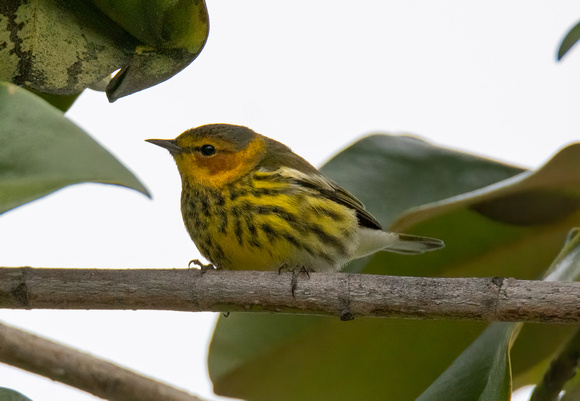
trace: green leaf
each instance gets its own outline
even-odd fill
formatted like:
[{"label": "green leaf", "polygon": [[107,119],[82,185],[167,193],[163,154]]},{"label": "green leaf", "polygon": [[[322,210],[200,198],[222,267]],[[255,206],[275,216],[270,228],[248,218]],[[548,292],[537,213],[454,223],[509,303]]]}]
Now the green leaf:
[{"label": "green leaf", "polygon": [[197,53],[181,49],[159,50],[154,51],[150,48],[137,46],[133,55],[126,65],[112,78],[106,89],[106,93],[110,102],[114,102],[120,98],[148,88],[164,81],[170,78],[188,66],[201,52],[201,47]]},{"label": "green leaf", "polygon": [[577,401],[580,397],[580,375],[576,374],[564,387],[564,393],[558,401]]},{"label": "green leaf", "polygon": [[[434,252],[420,259],[420,264],[414,263],[411,275],[474,276],[509,276],[531,279],[536,278],[550,265],[562,246],[570,229],[580,224],[580,144],[572,144],[559,152],[537,171],[524,173],[481,189],[415,208],[402,214],[391,226],[392,231],[416,232],[441,238],[446,242],[446,248],[440,252]],[[380,266],[401,266],[402,259],[386,253],[378,253],[373,257],[372,264],[367,270],[379,270],[393,274],[405,274],[398,268],[381,269]]]},{"label": "green leaf", "polygon": [[48,94],[41,92],[36,91],[32,89],[28,89],[33,93],[41,98],[51,105],[60,110],[64,112],[68,111],[80,95],[81,93],[69,95],[58,95]]},{"label": "green leaf", "polygon": [[111,101],[155,85],[168,79],[190,64],[202,50],[208,36],[209,28],[207,9],[204,0],[109,1],[105,0],[64,2],[56,0],[33,0],[27,1],[0,2],[0,43],[5,43],[0,48],[0,79],[31,88],[40,92],[56,95],[78,94],[87,87],[91,87],[105,79],[116,70],[120,70],[107,86],[107,95]]},{"label": "green leaf", "polygon": [[492,323],[431,386],[419,397],[416,401],[445,401],[449,400],[460,401],[509,401],[511,397],[511,372],[509,352],[510,346],[510,340],[518,323]]},{"label": "green leaf", "polygon": [[547,271],[544,278],[545,281],[577,281],[580,277],[580,232],[578,228],[573,228],[570,232],[566,242],[566,244],[555,260]]},{"label": "green leaf", "polygon": [[558,50],[557,60],[561,60],[567,53],[576,43],[580,38],[580,23],[577,23],[567,34],[562,41]]},{"label": "green leaf", "polygon": [[334,400],[414,400],[477,336],[485,326],[478,323],[458,323],[447,321],[422,321],[386,319],[361,319],[343,323],[337,319],[282,315],[232,313],[228,318],[219,318],[207,358],[210,375],[216,394],[249,400],[269,400],[276,399],[309,401],[325,399]]},{"label": "green leaf", "polygon": [[184,49],[197,52],[202,48],[206,40],[208,31],[206,6],[204,0],[127,0],[123,1],[113,0],[91,0],[100,10],[130,33],[145,45],[166,49]]},{"label": "green leaf", "polygon": [[[455,196],[487,186],[523,172],[523,169],[472,155],[432,145],[422,140],[408,136],[373,135],[362,139],[333,158],[320,170],[359,198],[384,227],[392,226],[396,218],[408,209]],[[415,275],[436,275],[433,266],[434,260],[446,260],[446,255],[456,255],[460,248],[452,247],[447,242],[453,236],[470,244],[465,235],[455,230],[454,226],[444,227],[413,229],[413,233],[431,236],[445,240],[447,249],[415,257],[410,260],[408,256],[384,252],[374,255],[370,264],[353,262],[346,270],[350,272],[358,272],[366,265],[364,272],[376,274]],[[413,269],[408,268],[408,263],[413,263]],[[394,231],[405,231],[395,227]]]},{"label": "green leaf", "polygon": [[[537,383],[530,398],[531,401],[572,400],[577,400],[579,395],[578,390],[579,381],[577,377],[578,361],[580,353],[580,329],[576,329],[576,333],[551,362],[541,381]],[[559,397],[563,390],[566,396]]]},{"label": "green leaf", "polygon": [[478,189],[511,177],[524,171],[524,169],[454,150],[436,146],[418,138],[410,136],[394,136],[379,134],[363,138],[336,155],[319,170],[333,179],[346,189],[356,194],[374,216],[385,226],[391,225],[399,215],[410,208],[437,201]]},{"label": "green leaf", "polygon": [[61,112],[33,94],[12,84],[0,83],[0,213],[48,194],[67,185],[84,182],[97,182],[121,185],[137,190],[148,196],[148,192],[138,179],[108,152],[79,128],[63,116]]},{"label": "green leaf", "polygon": [[0,47],[0,80],[8,81],[21,86],[24,85],[40,92],[58,95],[78,94],[87,87],[100,81],[129,61],[130,57],[127,50],[135,46],[136,40],[89,2],[83,1],[62,2],[55,0],[32,0],[0,2],[0,42],[6,45]]},{"label": "green leaf", "polygon": [[115,0],[92,0],[102,11],[142,42],[135,47],[132,56],[126,65],[113,77],[106,90],[108,98],[112,102],[119,98],[147,88],[170,78],[189,65],[201,52],[206,42],[209,32],[209,18],[204,0],[140,0],[119,2]]},{"label": "green leaf", "polygon": [[10,389],[2,387],[0,387],[0,401],[32,401],[31,399],[25,396],[20,393]]}]

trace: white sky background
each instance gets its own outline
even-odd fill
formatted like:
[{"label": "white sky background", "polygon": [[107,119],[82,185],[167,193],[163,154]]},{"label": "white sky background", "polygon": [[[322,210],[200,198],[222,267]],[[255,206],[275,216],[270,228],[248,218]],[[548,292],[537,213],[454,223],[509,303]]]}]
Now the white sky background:
[{"label": "white sky background", "polygon": [[[246,125],[289,146],[317,166],[362,135],[378,131],[415,134],[439,144],[535,169],[560,148],[578,139],[580,132],[580,48],[574,50],[559,64],[554,57],[561,38],[580,18],[579,1],[450,1],[320,0],[314,1],[208,0],[211,28],[208,43],[198,59],[178,76],[158,86],[109,104],[103,93],[85,92],[67,115],[131,168],[153,194],[152,201],[136,192],[113,186],[86,184],[74,186],[0,216],[1,264],[6,266],[127,268],[132,267],[183,267],[198,254],[182,225],[179,207],[180,179],[168,152],[143,141],[148,138],[172,138],[188,128],[206,123],[225,122]],[[213,400],[204,360],[215,316],[210,313],[74,311],[0,311],[0,320],[69,344]],[[35,400],[96,400],[92,396],[0,364],[0,385],[18,390]]]}]

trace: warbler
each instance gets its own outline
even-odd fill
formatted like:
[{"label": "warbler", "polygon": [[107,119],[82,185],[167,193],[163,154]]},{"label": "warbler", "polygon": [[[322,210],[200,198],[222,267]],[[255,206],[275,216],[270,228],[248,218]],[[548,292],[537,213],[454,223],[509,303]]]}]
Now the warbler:
[{"label": "warbler", "polygon": [[181,210],[186,229],[202,255],[217,268],[240,270],[278,270],[283,266],[292,269],[305,269],[309,271],[336,271],[352,260],[383,250],[406,254],[418,254],[444,247],[444,243],[438,239],[383,231],[378,221],[367,211],[359,200],[324,175],[284,144],[259,134],[246,127],[226,124],[209,124],[185,131],[175,139],[150,139],[146,141],[167,149],[175,160],[182,181]]}]

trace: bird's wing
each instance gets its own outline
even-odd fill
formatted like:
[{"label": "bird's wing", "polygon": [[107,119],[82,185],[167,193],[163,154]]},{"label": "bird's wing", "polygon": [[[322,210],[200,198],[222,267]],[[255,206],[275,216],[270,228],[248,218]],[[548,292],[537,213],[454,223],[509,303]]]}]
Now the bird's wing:
[{"label": "bird's wing", "polygon": [[317,191],[321,196],[355,210],[360,226],[376,229],[382,229],[380,223],[367,211],[362,203],[354,196],[330,179],[323,175],[314,167],[304,159],[294,153],[286,146],[278,142],[265,137],[267,145],[269,149],[268,155],[259,164],[257,168],[270,171],[278,171],[283,175],[294,180],[298,184],[306,188]]},{"label": "bird's wing", "polygon": [[337,203],[341,204],[355,210],[360,226],[376,229],[382,229],[380,224],[365,208],[360,200],[334,182],[317,171],[317,175],[307,174],[302,175],[301,180],[301,184],[310,187],[310,188],[315,187],[322,196]]}]

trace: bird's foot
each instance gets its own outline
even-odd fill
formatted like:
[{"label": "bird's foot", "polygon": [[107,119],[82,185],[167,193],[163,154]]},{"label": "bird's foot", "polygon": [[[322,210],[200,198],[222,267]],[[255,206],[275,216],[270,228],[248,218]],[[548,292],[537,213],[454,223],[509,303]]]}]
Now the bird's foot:
[{"label": "bird's foot", "polygon": [[292,272],[291,287],[291,291],[293,298],[296,298],[295,294],[295,290],[297,289],[298,282],[298,278],[301,274],[305,274],[309,280],[310,276],[310,272],[314,270],[310,269],[305,266],[301,266],[303,267],[293,269]]},{"label": "bird's foot", "polygon": [[200,261],[197,259],[193,259],[195,260],[191,260],[188,264],[188,268],[192,268],[192,265],[196,265],[199,266],[202,275],[203,274],[209,270],[215,270],[217,269],[212,263],[204,264]]},{"label": "bird's foot", "polygon": [[293,271],[293,269],[290,269],[287,263],[285,262],[281,264],[278,270],[278,272],[279,276],[282,272],[287,271],[285,272]]}]

